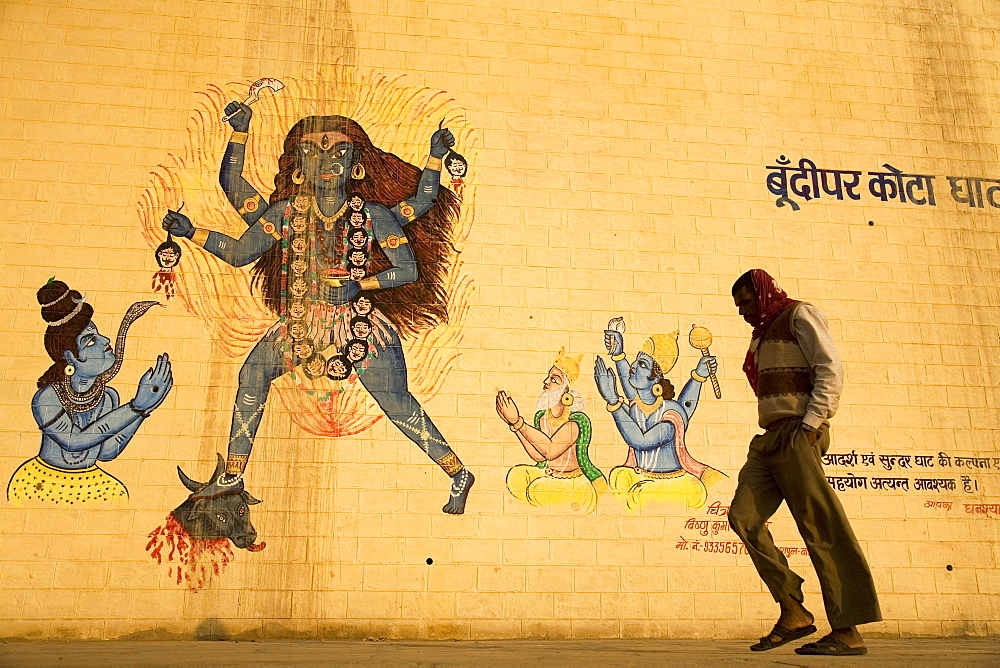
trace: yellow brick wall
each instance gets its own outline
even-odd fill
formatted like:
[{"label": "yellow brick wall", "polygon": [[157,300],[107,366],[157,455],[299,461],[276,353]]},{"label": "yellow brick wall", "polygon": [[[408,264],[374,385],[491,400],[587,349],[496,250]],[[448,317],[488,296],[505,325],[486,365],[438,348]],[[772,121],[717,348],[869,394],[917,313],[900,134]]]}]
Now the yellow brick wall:
[{"label": "yellow brick wall", "polygon": [[[354,113],[379,144],[420,165],[439,110],[447,116],[471,165],[454,276],[471,284],[464,314],[439,349],[458,354],[438,386],[428,371],[417,396],[477,479],[465,516],[442,515],[448,479],[385,419],[353,437],[319,438],[301,429],[277,399],[269,403],[246,478],[263,551],[236,550],[231,564],[199,590],[181,584],[147,553],[147,536],[185,497],[175,467],[203,481],[225,447],[241,357],[225,351],[226,335],[179,297],[136,323],[122,372],[112,383],[126,401],[157,353],[171,354],[174,390],[118,458],[101,466],[128,486],[125,507],[20,507],[0,498],[0,638],[336,637],[465,638],[660,637],[757,637],[776,613],[747,556],[678,549],[679,540],[736,541],[732,532],[704,538],[686,522],[720,517],[667,504],[631,512],[608,492],[591,515],[530,506],[506,491],[507,471],[530,460],[494,411],[495,393],[505,389],[529,418],[551,361],[560,349],[584,356],[577,388],[593,421],[592,460],[605,473],[625,460],[626,448],[590,377],[608,319],[624,316],[630,356],[647,336],[680,329],[680,360],[668,375],[679,389],[700,355],[685,340],[692,322],[712,330],[723,399],[706,386],[686,440],[693,454],[731,477],[708,491],[708,501],[727,505],[757,419],[741,368],[750,330],[735,312],[728,290],[735,277],[752,266],[770,270],[793,297],[807,299],[827,313],[847,369],[843,404],[833,423],[833,453],[875,453],[875,466],[830,468],[830,475],[972,478],[978,489],[940,492],[848,490],[840,495],[872,567],[886,620],[867,628],[873,634],[996,634],[1000,628],[998,514],[969,514],[965,505],[1000,502],[995,440],[998,434],[998,208],[961,205],[951,196],[945,175],[999,177],[996,19],[988,3],[822,1],[793,4],[595,1],[259,0],[255,2],[60,0],[3,3],[0,43],[0,301],[8,315],[0,363],[0,482],[38,452],[40,437],[30,409],[35,381],[48,365],[35,291],[52,275],[89,295],[99,329],[111,336],[129,303],[151,298],[155,222],[180,195],[196,224],[219,195],[215,171],[228,135],[205,100],[235,99],[261,75],[286,80],[289,88],[258,103],[250,145],[259,184],[269,186],[288,114]],[[909,173],[936,175],[937,206],[878,201],[862,181],[860,201],[823,199],[777,208],[764,180],[777,156],[812,159],[819,167],[869,172],[889,163]],[[939,454],[990,458],[990,469],[920,468],[885,470],[877,456]],[[206,297],[194,280],[217,275],[188,243],[179,270],[192,295]],[[789,558],[806,580],[807,603],[820,614],[819,589],[806,555]],[[784,509],[771,525],[779,546],[803,545]],[[207,225],[237,233],[242,225],[231,211]],[[180,188],[166,192],[152,173],[175,175]],[[242,269],[226,287],[248,296]]]}]

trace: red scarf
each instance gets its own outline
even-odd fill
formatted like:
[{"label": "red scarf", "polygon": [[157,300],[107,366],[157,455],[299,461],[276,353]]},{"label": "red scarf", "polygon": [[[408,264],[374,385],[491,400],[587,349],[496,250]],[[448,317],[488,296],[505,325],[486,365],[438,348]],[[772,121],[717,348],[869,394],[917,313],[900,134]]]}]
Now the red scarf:
[{"label": "red scarf", "polygon": [[756,396],[757,394],[758,369],[754,353],[754,342],[759,340],[770,325],[784,310],[800,302],[791,298],[781,289],[767,272],[761,269],[752,269],[751,276],[758,306],[756,315],[743,316],[745,320],[753,326],[751,344],[746,356],[743,369]]}]

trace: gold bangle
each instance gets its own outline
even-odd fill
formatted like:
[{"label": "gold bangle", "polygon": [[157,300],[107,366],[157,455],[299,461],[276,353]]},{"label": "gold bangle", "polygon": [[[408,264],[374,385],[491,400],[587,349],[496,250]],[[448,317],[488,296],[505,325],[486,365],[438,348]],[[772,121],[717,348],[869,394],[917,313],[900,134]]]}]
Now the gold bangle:
[{"label": "gold bangle", "polygon": [[261,224],[262,230],[276,240],[281,240],[281,234],[277,230],[273,223],[265,219]]},{"label": "gold bangle", "polygon": [[615,362],[623,360],[627,357],[626,356],[624,352],[623,352],[616,355],[612,355],[611,358]]},{"label": "gold bangle", "polygon": [[372,276],[360,280],[359,284],[362,290],[373,290],[378,289],[381,287],[377,276]]},{"label": "gold bangle", "polygon": [[260,207],[262,199],[259,195],[253,195],[253,196],[246,198],[242,206],[238,210],[239,215],[256,212]]},{"label": "gold bangle", "polygon": [[227,458],[225,473],[238,476],[243,473],[248,463],[249,455],[229,454]]},{"label": "gold bangle", "polygon": [[707,379],[707,377],[705,377],[701,376],[696,373],[696,369],[691,372],[691,378],[696,381],[700,383],[704,383]]},{"label": "gold bangle", "polygon": [[408,223],[413,221],[417,216],[414,207],[410,204],[404,200],[399,203],[398,207],[400,213],[403,217]]},{"label": "gold bangle", "polygon": [[386,236],[386,238],[382,244],[383,248],[395,249],[404,244],[408,243],[408,239],[404,236],[393,235]]},{"label": "gold bangle", "polygon": [[614,405],[609,403],[606,407],[607,411],[612,413],[622,407],[625,401],[625,398],[619,395],[618,400]]},{"label": "gold bangle", "polygon": [[525,424],[523,417],[519,416],[517,420],[513,424],[509,425],[509,429],[513,432],[519,431]]},{"label": "gold bangle", "polygon": [[425,169],[429,169],[438,171],[442,171],[442,159],[431,156],[428,156],[425,165]]},{"label": "gold bangle", "polygon": [[205,248],[209,235],[209,231],[202,228],[195,228],[190,239],[195,244],[203,248]]},{"label": "gold bangle", "polygon": [[453,477],[459,474],[464,468],[464,466],[457,456],[452,450],[439,459],[435,460],[435,461],[445,472],[449,477]]},{"label": "gold bangle", "polygon": [[228,142],[233,143],[245,145],[248,139],[248,132],[241,132],[233,131]]}]

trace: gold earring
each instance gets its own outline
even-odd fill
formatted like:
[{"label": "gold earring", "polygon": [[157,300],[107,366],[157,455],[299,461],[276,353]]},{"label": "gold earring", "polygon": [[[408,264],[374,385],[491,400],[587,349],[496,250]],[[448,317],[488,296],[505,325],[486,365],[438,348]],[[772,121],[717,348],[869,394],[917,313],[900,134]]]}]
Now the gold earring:
[{"label": "gold earring", "polygon": [[68,363],[64,369],[64,372],[66,376],[71,376],[75,374],[76,370],[74,366],[69,364]]},{"label": "gold earring", "polygon": [[660,397],[663,395],[663,386],[658,382],[652,386],[652,391],[655,397]]},{"label": "gold earring", "polygon": [[359,162],[354,164],[351,170],[351,178],[355,180],[360,180],[364,179],[366,175],[366,171],[363,165]]},{"label": "gold earring", "polygon": [[300,168],[296,168],[292,174],[291,179],[293,183],[299,185],[305,182],[305,178]]},{"label": "gold earring", "polygon": [[571,393],[567,392],[562,394],[560,401],[563,406],[571,406],[574,402],[575,399]]}]

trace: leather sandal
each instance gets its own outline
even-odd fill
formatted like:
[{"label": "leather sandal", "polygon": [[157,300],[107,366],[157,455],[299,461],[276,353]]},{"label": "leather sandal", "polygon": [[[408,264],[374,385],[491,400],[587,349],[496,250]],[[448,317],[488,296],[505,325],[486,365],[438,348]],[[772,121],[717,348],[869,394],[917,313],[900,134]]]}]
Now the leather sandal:
[{"label": "leather sandal", "polygon": [[[751,651],[765,651],[773,649],[790,642],[812,634],[817,631],[817,627],[812,624],[794,629],[789,629],[779,624],[775,624],[770,633],[766,636],[760,638],[760,642],[749,647]],[[778,641],[772,641],[771,635],[777,636],[780,640]]]},{"label": "leather sandal", "polygon": [[862,655],[867,653],[867,647],[852,647],[838,639],[827,636],[817,641],[808,643],[794,650],[799,655],[847,656]]}]

